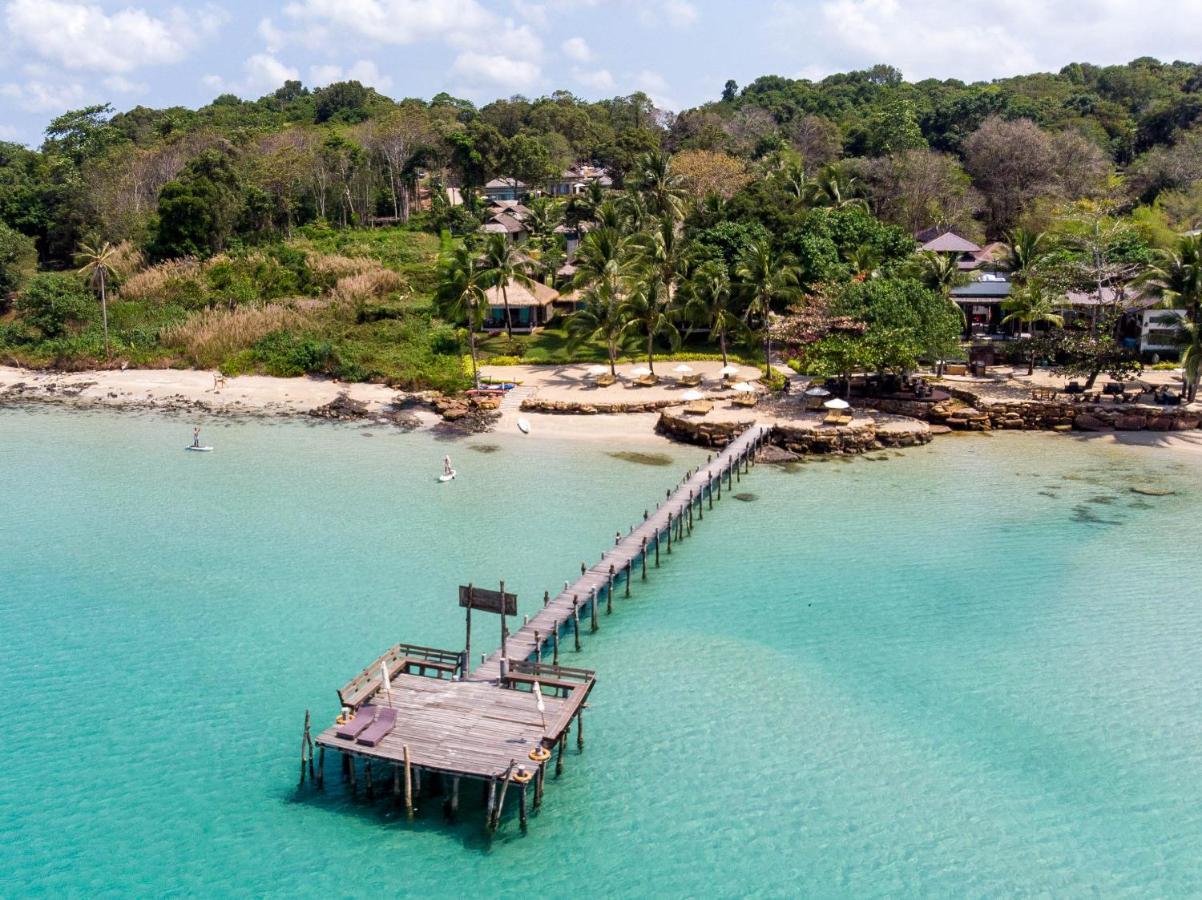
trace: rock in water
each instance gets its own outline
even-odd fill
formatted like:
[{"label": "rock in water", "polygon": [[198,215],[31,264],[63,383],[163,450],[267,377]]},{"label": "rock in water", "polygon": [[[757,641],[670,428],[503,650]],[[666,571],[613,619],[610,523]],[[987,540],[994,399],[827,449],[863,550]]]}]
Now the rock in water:
[{"label": "rock in water", "polygon": [[1171,489],[1152,486],[1144,486],[1133,486],[1129,488],[1130,491],[1141,495],[1150,496],[1167,496],[1172,495],[1176,492]]},{"label": "rock in water", "polygon": [[738,493],[733,496],[737,500],[745,502],[750,502],[757,499],[757,495],[753,493]]}]

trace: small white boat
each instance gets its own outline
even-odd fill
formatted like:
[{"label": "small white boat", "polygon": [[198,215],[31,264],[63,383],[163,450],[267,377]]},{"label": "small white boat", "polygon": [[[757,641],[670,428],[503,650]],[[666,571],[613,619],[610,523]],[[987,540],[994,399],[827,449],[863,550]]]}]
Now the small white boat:
[{"label": "small white boat", "polygon": [[524,418],[519,418],[516,423],[519,430],[524,434],[529,434],[531,426],[528,420]]},{"label": "small white boat", "polygon": [[183,448],[187,451],[198,452],[211,452],[215,449],[210,446],[204,446],[190,445]]},{"label": "small white boat", "polygon": [[445,483],[454,480],[456,476],[456,471],[452,468],[450,471],[442,474],[437,478],[440,483]]}]

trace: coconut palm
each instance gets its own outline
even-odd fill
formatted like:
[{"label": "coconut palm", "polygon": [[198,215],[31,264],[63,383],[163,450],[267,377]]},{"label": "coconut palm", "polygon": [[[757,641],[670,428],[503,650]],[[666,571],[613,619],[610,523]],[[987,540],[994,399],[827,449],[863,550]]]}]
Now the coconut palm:
[{"label": "coconut palm", "polygon": [[771,318],[774,306],[783,306],[798,298],[800,292],[798,287],[799,269],[791,255],[775,253],[767,241],[760,240],[747,247],[739,258],[735,271],[739,286],[747,298],[747,305],[744,319],[749,325],[753,321],[759,321],[765,357],[765,375],[771,378]]},{"label": "coconut palm", "polygon": [[1185,341],[1185,345],[1181,358],[1183,373],[1183,379],[1187,402],[1194,402],[1197,397],[1199,382],[1202,377],[1202,326],[1196,321],[1181,321],[1180,326]]},{"label": "coconut palm", "polygon": [[1011,273],[1014,280],[1021,283],[1034,275],[1047,254],[1049,241],[1047,234],[1019,227],[1009,232],[1004,247],[1002,263],[1005,269]]},{"label": "coconut palm", "polygon": [[685,302],[682,309],[685,316],[692,321],[705,321],[712,336],[717,336],[724,366],[728,364],[727,337],[741,332],[744,323],[732,307],[733,296],[729,277],[725,265],[713,260],[701,264],[691,275],[684,287]]},{"label": "coconut palm", "polygon": [[813,179],[806,184],[804,200],[812,206],[839,209],[856,206],[867,209],[867,203],[863,198],[855,195],[859,189],[858,179],[848,174],[835,164],[830,164],[822,168]]},{"label": "coconut palm", "polygon": [[681,230],[670,218],[663,217],[651,223],[649,228],[632,239],[635,259],[638,265],[660,281],[663,287],[670,295],[683,272],[687,269],[688,245]]},{"label": "coconut palm", "polygon": [[882,262],[882,254],[878,248],[868,243],[861,243],[844,251],[844,258],[853,271],[853,279],[859,281],[868,280],[879,276]]},{"label": "coconut palm", "polygon": [[[930,252],[917,253],[910,265],[910,272],[929,289],[942,296],[955,312],[963,327],[967,327],[967,318],[963,308],[951,298],[953,289],[968,282],[969,276],[959,268],[955,254]],[[937,363],[936,370],[937,376],[942,374],[943,362],[941,358]]]},{"label": "coconut palm", "polygon": [[616,376],[616,359],[629,321],[620,296],[609,281],[600,281],[584,290],[581,295],[581,306],[568,317],[567,328],[573,347],[584,341],[594,340],[601,341],[606,347],[611,373]]},{"label": "coconut palm", "polygon": [[645,338],[648,367],[654,374],[654,340],[662,335],[667,337],[673,349],[680,344],[680,334],[675,323],[676,314],[670,293],[660,279],[651,272],[645,272],[642,277],[635,279],[621,305],[621,315],[625,318],[624,333],[636,333]]},{"label": "coconut palm", "polygon": [[485,291],[488,274],[480,267],[476,258],[467,248],[461,245],[442,260],[438,292],[443,314],[455,321],[466,321],[472,365],[473,385],[479,387],[478,358],[475,337],[476,332],[484,326],[488,309]]},{"label": "coconut palm", "polygon": [[647,199],[647,205],[654,214],[676,221],[682,218],[687,193],[679,176],[672,171],[671,156],[666,153],[658,152],[645,154],[638,162],[634,175],[633,182],[636,187]]},{"label": "coconut palm", "polygon": [[119,245],[115,246],[108,242],[101,243],[81,244],[77,256],[77,262],[81,265],[79,272],[87,277],[90,284],[98,290],[102,311],[105,358],[110,357],[110,347],[107,308],[107,287],[113,276],[120,274],[123,247]]},{"label": "coconut palm", "polygon": [[512,341],[512,320],[507,291],[508,285],[513,282],[529,285],[533,282],[525,273],[528,262],[527,258],[519,252],[505,234],[491,234],[486,243],[482,264],[490,286],[500,286],[505,314],[507,336]]},{"label": "coconut palm", "polygon": [[[1020,326],[1025,323],[1032,328],[1036,324],[1043,323],[1063,328],[1064,318],[1056,312],[1051,295],[1043,285],[1033,282],[1023,286],[1006,301],[1003,307],[1008,313],[1002,320],[1003,324],[1017,322]],[[1036,346],[1032,341],[1028,361],[1028,375],[1033,375],[1036,353]]]},{"label": "coconut palm", "polygon": [[575,278],[576,285],[581,287],[604,284],[613,296],[620,296],[622,283],[632,274],[634,261],[630,248],[630,239],[613,227],[603,226],[586,233],[577,248],[574,261],[577,271]]},{"label": "coconut palm", "polygon": [[1156,251],[1155,263],[1140,277],[1139,282],[1154,294],[1171,303],[1179,304],[1186,309],[1193,322],[1199,322],[1199,308],[1202,303],[1202,239],[1198,236],[1186,236],[1181,238],[1176,249]]}]

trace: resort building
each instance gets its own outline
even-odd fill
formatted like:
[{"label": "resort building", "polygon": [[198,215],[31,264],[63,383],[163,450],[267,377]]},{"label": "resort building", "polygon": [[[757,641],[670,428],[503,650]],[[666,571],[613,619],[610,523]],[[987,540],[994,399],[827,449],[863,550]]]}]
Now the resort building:
[{"label": "resort building", "polygon": [[487,200],[491,201],[500,200],[517,201],[523,198],[528,192],[528,188],[525,183],[513,178],[498,177],[491,180],[484,185],[484,193]]},{"label": "resort building", "polygon": [[536,328],[545,326],[554,317],[555,309],[554,305],[560,296],[559,292],[550,287],[535,281],[527,284],[514,281],[507,284],[504,297],[500,286],[491,287],[484,293],[490,312],[484,327],[490,330],[502,330],[506,328],[505,296],[507,296],[514,331],[529,332]]},{"label": "resort building", "polygon": [[951,289],[951,297],[963,311],[966,324],[965,337],[978,335],[1001,334],[1003,329],[1002,320],[1005,316],[1002,306],[1010,297],[1012,284],[1006,275],[994,273],[981,273],[974,281]]},{"label": "resort building", "polygon": [[560,177],[549,182],[547,192],[552,196],[570,196],[582,194],[586,191],[591,183],[597,183],[603,188],[610,188],[614,185],[612,179],[604,168],[590,165],[579,165],[565,171]]}]

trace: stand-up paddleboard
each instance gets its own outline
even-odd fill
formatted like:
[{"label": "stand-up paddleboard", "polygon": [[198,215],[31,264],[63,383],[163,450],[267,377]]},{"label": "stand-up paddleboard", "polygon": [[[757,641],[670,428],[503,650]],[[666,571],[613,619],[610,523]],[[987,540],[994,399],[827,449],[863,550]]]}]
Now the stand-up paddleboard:
[{"label": "stand-up paddleboard", "polygon": [[531,426],[528,420],[524,418],[519,418],[516,423],[519,430],[524,434],[529,434]]},{"label": "stand-up paddleboard", "polygon": [[183,448],[187,451],[198,452],[211,452],[215,449],[210,446],[200,446],[190,445]]},{"label": "stand-up paddleboard", "polygon": [[438,478],[439,483],[445,483],[455,479],[456,475],[456,471],[453,468],[450,472],[441,474]]}]

